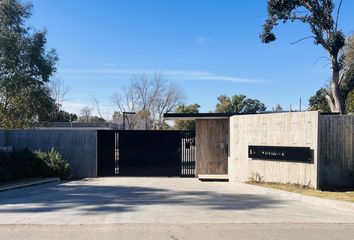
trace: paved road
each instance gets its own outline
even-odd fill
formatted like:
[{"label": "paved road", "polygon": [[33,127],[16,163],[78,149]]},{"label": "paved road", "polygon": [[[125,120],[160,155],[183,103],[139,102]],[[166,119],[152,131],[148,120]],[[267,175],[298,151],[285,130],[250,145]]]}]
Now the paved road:
[{"label": "paved road", "polygon": [[61,226],[55,225],[43,226],[39,225],[11,226],[0,226],[0,239],[38,240],[42,239],[59,240],[77,239],[82,240],[86,240],[103,239],[107,240],[116,239],[139,240],[183,240],[188,239],[197,240],[201,239],[206,240],[222,239],[223,240],[254,240],[258,239],[265,240],[323,240],[328,239],[349,240],[353,240],[354,233],[354,229],[353,225],[339,224],[186,224],[188,225],[174,224],[110,224],[106,225],[69,225]]},{"label": "paved road", "polygon": [[53,239],[61,239],[68,234],[79,239],[93,239],[102,235],[104,239],[118,239],[117,236],[123,236],[128,239],[135,239],[142,234],[148,239],[198,239],[207,239],[209,235],[221,239],[237,239],[236,237],[245,237],[240,239],[256,239],[262,236],[271,239],[278,235],[280,239],[309,239],[330,239],[340,236],[336,239],[353,239],[354,233],[354,212],[326,208],[316,205],[307,204],[259,192],[241,185],[219,182],[200,182],[194,179],[166,178],[100,178],[83,181],[74,181],[61,184],[49,184],[0,193],[0,236],[13,236],[8,239],[39,239],[47,234]]}]

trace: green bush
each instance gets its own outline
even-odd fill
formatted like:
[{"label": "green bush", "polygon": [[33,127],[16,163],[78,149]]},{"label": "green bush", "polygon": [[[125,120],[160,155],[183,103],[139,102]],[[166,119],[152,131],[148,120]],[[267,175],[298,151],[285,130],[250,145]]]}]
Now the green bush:
[{"label": "green bush", "polygon": [[16,180],[25,178],[44,177],[59,177],[64,180],[70,176],[70,166],[68,162],[62,159],[61,155],[55,149],[51,149],[51,150],[47,152],[26,150],[6,152],[0,152],[0,182]]},{"label": "green bush", "polygon": [[38,159],[42,160],[50,171],[50,175],[54,176],[59,177],[62,179],[66,179],[70,176],[70,172],[71,168],[69,163],[61,157],[60,153],[53,148],[51,150],[47,152],[35,151],[35,153]]}]

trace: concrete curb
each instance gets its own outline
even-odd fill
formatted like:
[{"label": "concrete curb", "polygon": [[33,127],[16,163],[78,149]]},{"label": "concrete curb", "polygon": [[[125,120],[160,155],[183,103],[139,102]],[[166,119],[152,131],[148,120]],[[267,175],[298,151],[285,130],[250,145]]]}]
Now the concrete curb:
[{"label": "concrete curb", "polygon": [[49,183],[54,182],[58,182],[59,180],[59,178],[45,178],[43,179],[39,179],[27,182],[17,183],[12,184],[3,186],[0,186],[0,192],[13,190],[16,189],[28,187],[37,185]]},{"label": "concrete curb", "polygon": [[313,204],[318,206],[319,205],[323,207],[327,207],[340,210],[349,211],[347,210],[352,211],[354,212],[354,203],[344,201],[328,199],[324,198],[317,197],[304,195],[302,194],[275,189],[260,186],[238,182],[236,185],[250,189],[267,194],[277,195],[284,198],[300,202],[305,203]]}]

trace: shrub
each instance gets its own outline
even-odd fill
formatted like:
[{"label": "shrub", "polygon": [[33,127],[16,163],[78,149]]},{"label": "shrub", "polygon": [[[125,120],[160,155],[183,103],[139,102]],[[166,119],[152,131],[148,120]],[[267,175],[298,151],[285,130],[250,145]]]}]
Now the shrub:
[{"label": "shrub", "polygon": [[60,177],[62,179],[66,179],[70,176],[70,172],[71,168],[69,163],[61,157],[60,153],[53,148],[51,150],[47,152],[35,151],[34,153],[36,154],[37,158],[41,160],[42,162],[46,164],[46,165],[49,170],[49,175],[52,176]]},{"label": "shrub", "polygon": [[28,150],[20,150],[22,151],[2,152],[0,154],[0,169],[1,167],[0,181],[7,181],[19,179],[21,178],[38,177],[42,176],[45,171],[45,166],[34,154],[34,153]]},{"label": "shrub", "polygon": [[63,160],[59,152],[54,149],[47,152],[26,150],[6,152],[0,152],[0,182],[16,180],[25,178],[42,177],[59,177],[62,179],[67,179],[70,175],[70,167],[69,163],[65,160]]}]

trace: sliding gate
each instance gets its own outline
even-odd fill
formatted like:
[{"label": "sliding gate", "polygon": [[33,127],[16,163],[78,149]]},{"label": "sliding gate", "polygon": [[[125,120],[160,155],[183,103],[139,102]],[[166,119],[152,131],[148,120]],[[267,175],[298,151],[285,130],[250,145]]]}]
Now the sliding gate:
[{"label": "sliding gate", "polygon": [[128,130],[115,131],[113,130],[99,130],[97,133],[97,148],[98,170],[98,176],[172,176],[195,177],[195,131],[184,131]]}]

